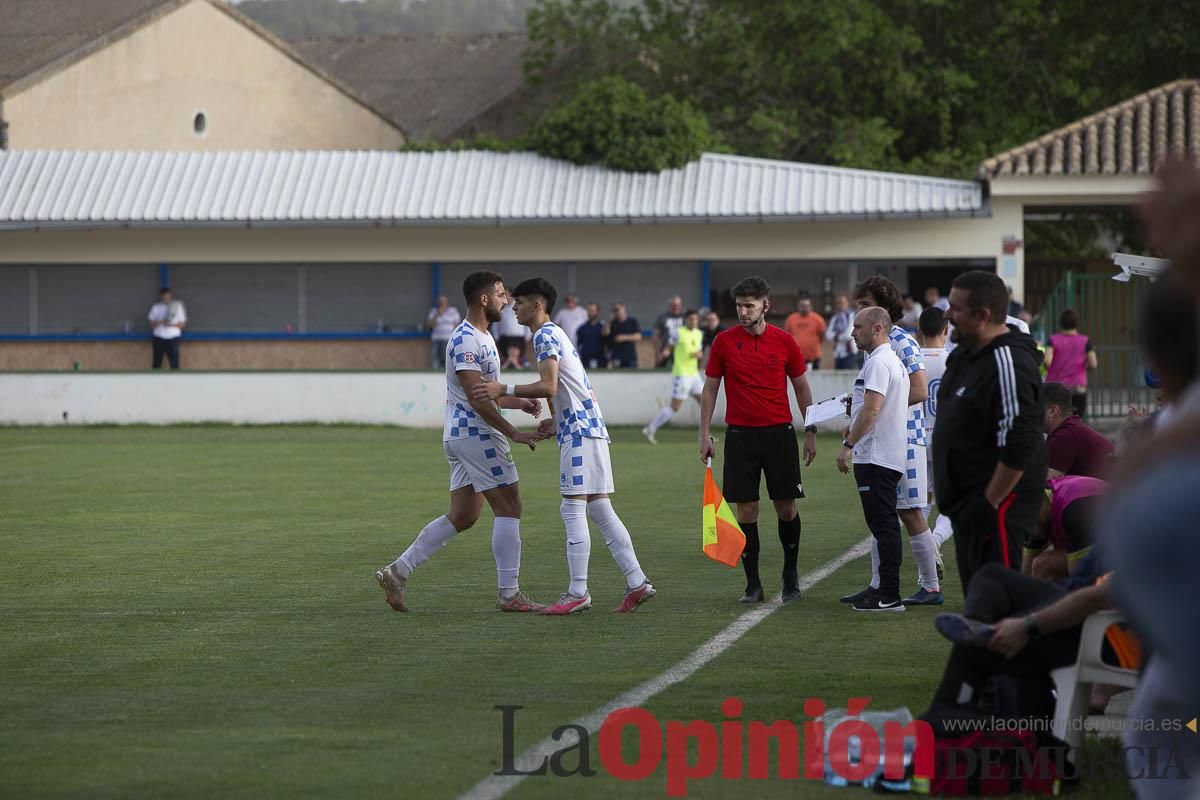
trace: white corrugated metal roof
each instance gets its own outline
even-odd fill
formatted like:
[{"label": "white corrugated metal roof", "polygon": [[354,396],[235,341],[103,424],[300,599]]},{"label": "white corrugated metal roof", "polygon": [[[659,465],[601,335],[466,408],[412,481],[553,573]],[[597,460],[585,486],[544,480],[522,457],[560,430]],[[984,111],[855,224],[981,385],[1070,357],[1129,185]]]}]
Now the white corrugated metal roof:
[{"label": "white corrugated metal roof", "polygon": [[710,154],[679,169],[656,174],[628,173],[574,165],[528,153],[460,152],[138,152],[0,151],[0,228],[218,225],[223,226],[311,224],[458,224],[613,223],[778,221],[988,215],[981,183]]}]

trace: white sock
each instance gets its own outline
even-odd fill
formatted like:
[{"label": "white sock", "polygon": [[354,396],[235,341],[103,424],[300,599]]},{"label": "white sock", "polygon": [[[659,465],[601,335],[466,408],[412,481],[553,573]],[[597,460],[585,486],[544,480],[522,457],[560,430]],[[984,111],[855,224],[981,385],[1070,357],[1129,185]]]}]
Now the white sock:
[{"label": "white sock", "polygon": [[646,575],[641,569],[636,556],[631,538],[625,526],[615,512],[608,498],[587,502],[587,512],[592,521],[598,526],[604,540],[619,568],[626,577],[627,588],[634,588],[646,582]]},{"label": "white sock", "polygon": [[918,566],[918,581],[920,586],[929,591],[939,591],[940,588],[936,573],[936,545],[934,537],[930,531],[926,530],[918,535],[909,537],[911,549]]},{"label": "white sock", "polygon": [[436,554],[458,532],[446,516],[444,515],[427,524],[420,532],[415,540],[393,564],[399,574],[406,578],[419,566]]},{"label": "white sock", "polygon": [[675,412],[671,406],[668,405],[661,408],[655,417],[648,426],[650,433],[653,433],[668,422]]},{"label": "white sock", "polygon": [[872,536],[871,547],[871,572],[870,587],[876,589],[880,588],[880,578],[879,573],[880,559],[877,540]]},{"label": "white sock", "polygon": [[520,520],[516,518],[496,517],[494,521],[492,543],[492,547],[497,568],[499,593],[505,600],[515,595],[519,588],[518,579],[521,554],[521,541],[519,531]]},{"label": "white sock", "polygon": [[943,514],[939,514],[934,527],[933,531],[937,546],[940,546],[953,536],[953,530],[952,523],[949,517]]},{"label": "white sock", "polygon": [[588,593],[588,568],[590,553],[590,535],[587,517],[587,501],[563,498],[560,509],[566,532],[566,548],[570,582],[567,592],[576,597],[582,597]]}]

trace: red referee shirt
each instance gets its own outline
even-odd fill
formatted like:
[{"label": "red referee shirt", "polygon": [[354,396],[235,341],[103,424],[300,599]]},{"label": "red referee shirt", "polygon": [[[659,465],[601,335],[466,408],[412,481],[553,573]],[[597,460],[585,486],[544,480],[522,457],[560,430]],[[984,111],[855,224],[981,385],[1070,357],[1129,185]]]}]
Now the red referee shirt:
[{"label": "red referee shirt", "polygon": [[787,391],[788,380],[806,373],[806,362],[793,337],[778,327],[767,325],[762,335],[752,335],[739,325],[722,332],[714,340],[705,372],[708,377],[724,379],[727,424],[748,427],[763,427],[791,423],[793,419]]}]

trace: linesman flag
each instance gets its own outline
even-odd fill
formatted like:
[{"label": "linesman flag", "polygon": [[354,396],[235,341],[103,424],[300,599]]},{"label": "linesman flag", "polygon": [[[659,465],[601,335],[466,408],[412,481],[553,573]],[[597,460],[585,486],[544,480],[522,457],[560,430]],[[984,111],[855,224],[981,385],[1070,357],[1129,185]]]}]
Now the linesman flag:
[{"label": "linesman flag", "polygon": [[707,466],[704,487],[703,514],[703,552],[712,559],[732,567],[736,567],[746,545],[746,538],[738,523],[734,514],[722,495],[714,480],[710,458]]}]

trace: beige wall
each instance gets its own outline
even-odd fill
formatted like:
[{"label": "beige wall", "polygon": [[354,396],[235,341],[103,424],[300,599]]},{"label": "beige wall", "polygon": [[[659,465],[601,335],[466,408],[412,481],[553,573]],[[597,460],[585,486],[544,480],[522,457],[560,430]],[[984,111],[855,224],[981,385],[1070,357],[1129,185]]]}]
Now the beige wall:
[{"label": "beige wall", "polygon": [[916,258],[996,258],[1001,253],[1001,241],[1021,215],[1019,204],[999,209],[993,218],[912,220],[875,222],[748,223],[628,225],[455,225],[376,227],[151,228],[80,230],[0,231],[0,263],[270,263],[584,261],[643,260],[842,260]]},{"label": "beige wall", "polygon": [[[184,341],[181,345],[181,365],[184,370],[258,370],[281,369],[314,370],[374,370],[429,369],[431,344],[426,340],[390,340],[213,341]],[[47,371],[70,370],[77,361],[83,370],[110,370],[133,371],[150,369],[152,355],[151,344],[148,340],[135,342],[0,341],[0,371]],[[646,340],[639,345],[639,364],[646,369],[653,365],[653,346]]]},{"label": "beige wall", "polygon": [[[226,13],[201,0],[194,0],[66,69],[3,100],[11,149],[184,150],[290,149],[394,149],[404,142],[400,131],[291,58]],[[206,114],[207,131],[199,137],[192,129],[197,111]]]}]

